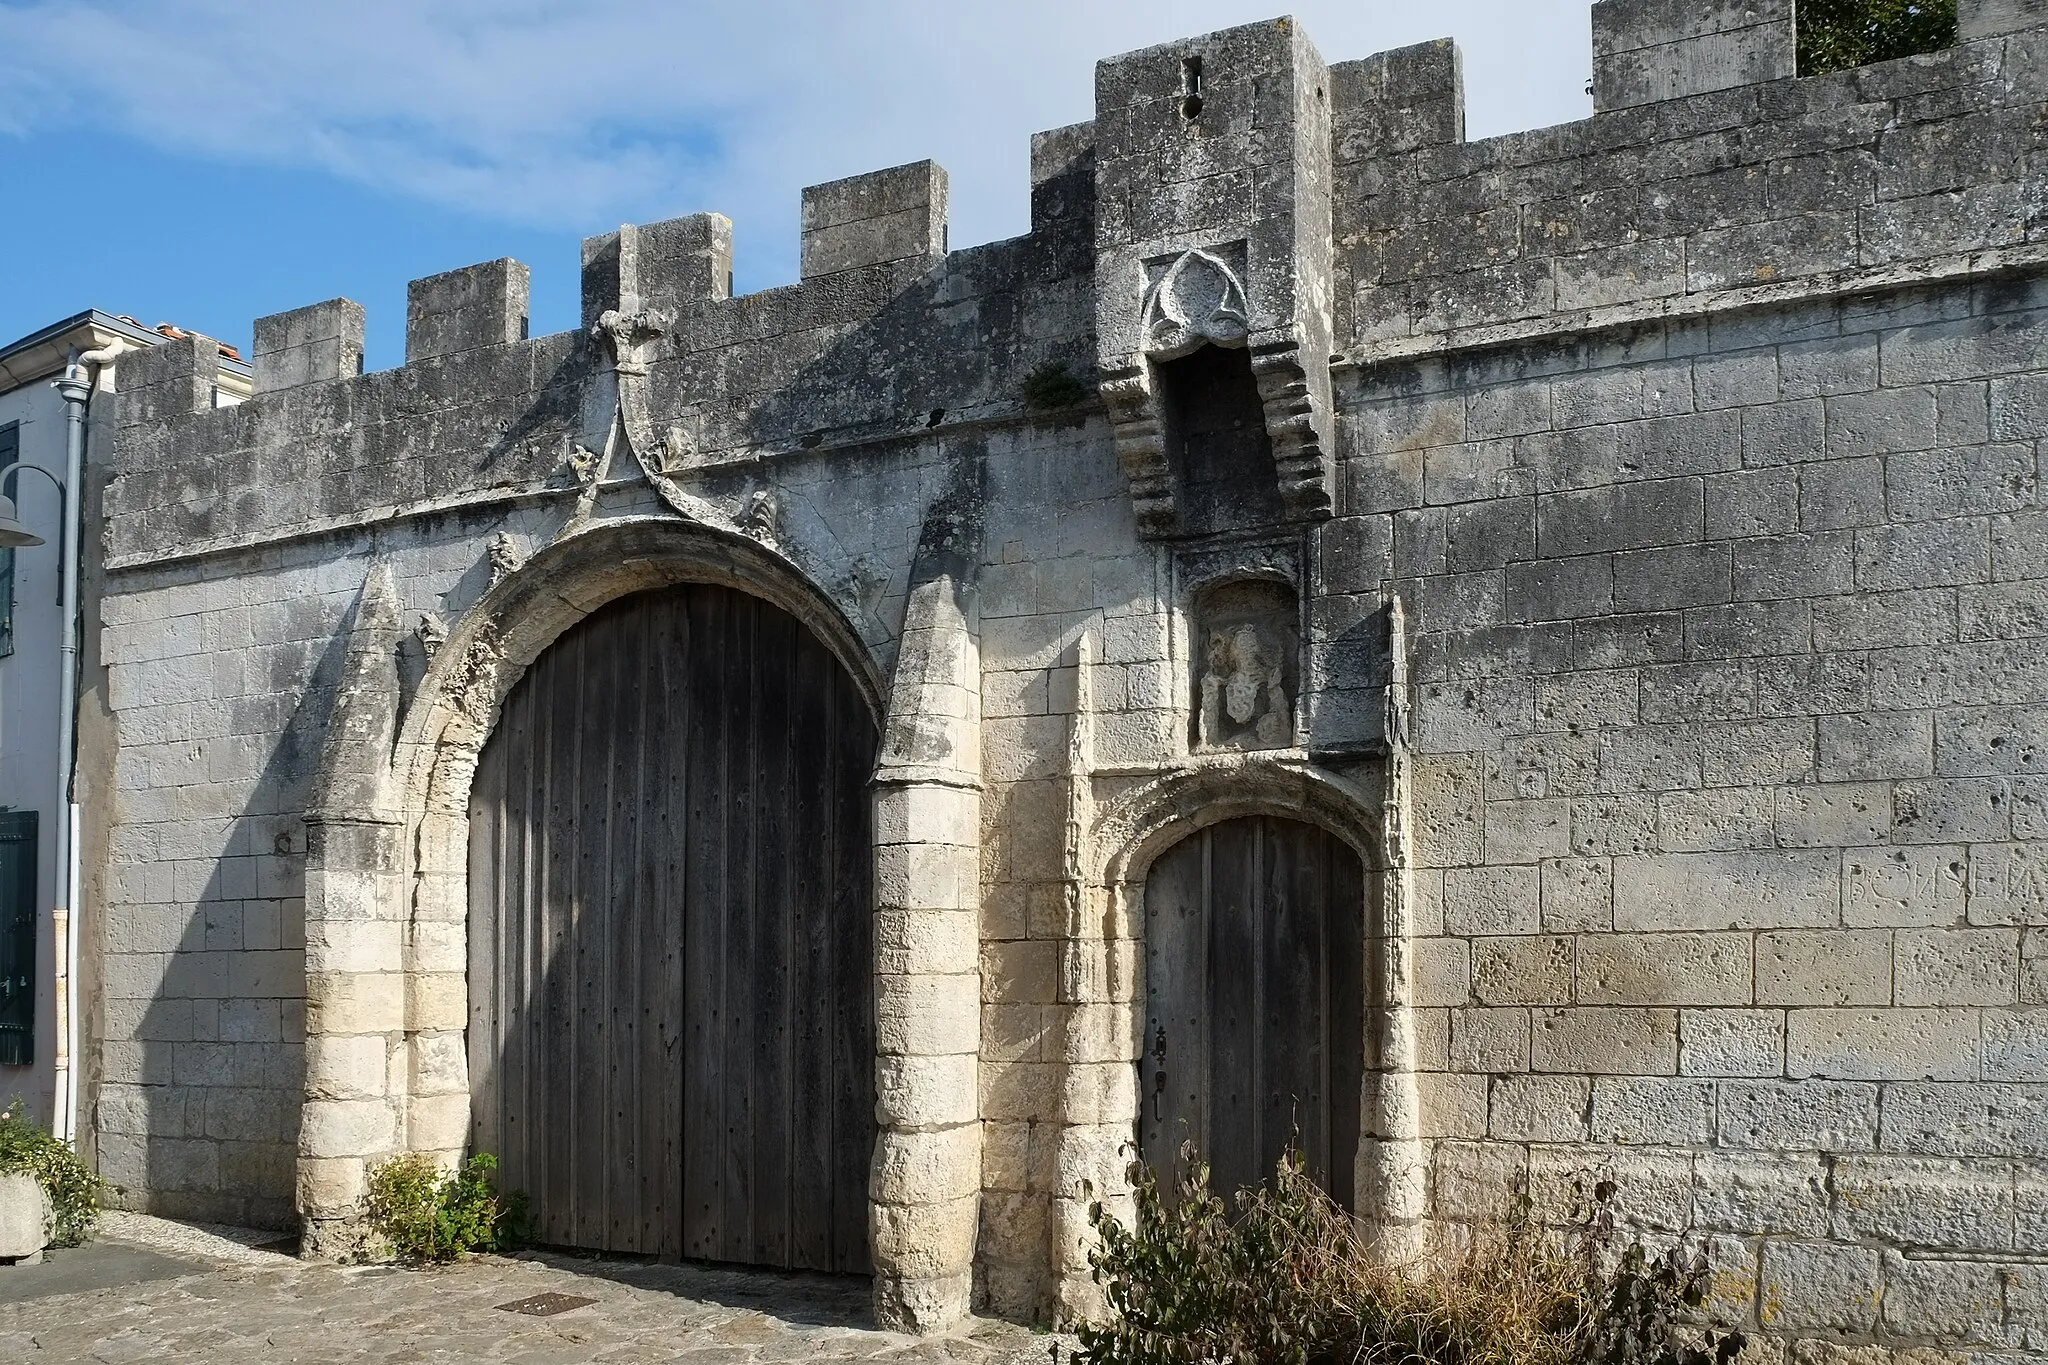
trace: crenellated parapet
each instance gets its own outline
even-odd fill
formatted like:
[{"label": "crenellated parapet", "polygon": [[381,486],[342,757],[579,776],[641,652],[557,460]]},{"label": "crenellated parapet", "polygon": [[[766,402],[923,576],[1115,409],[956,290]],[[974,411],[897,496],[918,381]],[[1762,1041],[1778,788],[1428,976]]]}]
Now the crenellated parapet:
[{"label": "crenellated parapet", "polygon": [[1357,364],[1758,305],[1938,276],[1966,276],[2026,265],[2043,245],[2035,205],[2041,191],[2031,129],[2047,84],[2048,15],[2026,4],[1964,3],[1957,46],[1820,77],[1795,76],[1796,37],[1791,3],[1677,3],[1673,0],[1603,0],[1593,6],[1595,115],[1581,121],[1469,143],[1448,134],[1460,96],[1456,64],[1426,45],[1338,69],[1335,218],[1338,348]]},{"label": "crenellated parapet", "polygon": [[[581,331],[529,339],[527,267],[504,259],[428,277],[409,286],[406,365],[363,375],[361,308],[338,299],[258,321],[253,403],[216,410],[203,360],[172,376],[176,345],[123,375],[132,445],[108,499],[113,563],[251,543],[482,499],[546,497],[578,488],[577,452],[604,448],[615,358],[601,327],[608,314],[640,329],[628,364],[644,367],[645,438],[663,463],[712,471],[790,453],[905,441],[950,425],[1033,421],[1032,375],[1092,381],[1109,416],[1142,533],[1167,538],[1221,528],[1211,503],[1248,525],[1310,524],[1335,506],[1330,360],[1354,365],[1928,277],[2023,266],[2043,246],[2034,132],[2048,22],[2033,0],[1963,0],[1957,47],[1835,75],[1798,78],[1790,1],[1602,0],[1593,6],[1595,115],[1557,127],[1466,142],[1458,49],[1448,39],[1328,66],[1292,20],[1257,24],[1109,59],[1098,68],[1095,119],[1034,138],[1032,233],[1007,242],[949,251],[944,170],[926,161],[806,189],[798,284],[732,297],[733,225],[714,213],[619,229],[584,243]],[[1223,474],[1177,465],[1192,416],[1174,394],[1176,364],[1205,349],[1247,364],[1265,432]]]},{"label": "crenellated parapet", "polygon": [[[1070,173],[1086,142],[1049,145],[1043,222],[1029,237],[947,253],[944,171],[928,162],[806,190],[805,277],[795,285],[732,297],[732,223],[713,213],[624,228],[586,240],[582,255],[583,328],[529,338],[527,266],[499,259],[416,281],[408,288],[407,363],[393,370],[362,373],[363,309],[340,299],[258,321],[257,397],[239,407],[215,408],[209,357],[179,342],[124,370],[124,435],[107,501],[107,550],[114,567],[352,529],[476,504],[577,496],[591,457],[607,449],[622,354],[646,452],[662,470],[710,475],[784,455],[921,439],[944,429],[1036,420],[1025,380],[1046,370],[1083,378],[1091,355],[1088,302],[1072,278],[1085,261],[1091,196]],[[1027,313],[1040,321],[1027,336],[1011,321]],[[878,352],[901,362],[876,367]]]}]

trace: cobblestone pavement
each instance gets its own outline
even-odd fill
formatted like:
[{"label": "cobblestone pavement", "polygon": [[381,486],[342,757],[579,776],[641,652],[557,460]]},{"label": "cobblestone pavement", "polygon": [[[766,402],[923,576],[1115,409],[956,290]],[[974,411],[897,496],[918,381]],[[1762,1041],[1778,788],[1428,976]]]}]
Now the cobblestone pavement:
[{"label": "cobblestone pavement", "polygon": [[[540,1254],[511,1259],[491,1257],[425,1270],[307,1265],[278,1253],[251,1249],[252,1238],[214,1235],[128,1214],[102,1232],[106,1243],[185,1257],[191,1272],[134,1284],[0,1303],[0,1362],[204,1362],[503,1362],[525,1364],[688,1361],[701,1365],[846,1361],[984,1365],[1042,1365],[1069,1356],[1071,1341],[1002,1323],[976,1320],[949,1337],[920,1339],[869,1329],[864,1281],[609,1261]],[[595,1300],[545,1318],[500,1309],[496,1306],[549,1293]]]}]

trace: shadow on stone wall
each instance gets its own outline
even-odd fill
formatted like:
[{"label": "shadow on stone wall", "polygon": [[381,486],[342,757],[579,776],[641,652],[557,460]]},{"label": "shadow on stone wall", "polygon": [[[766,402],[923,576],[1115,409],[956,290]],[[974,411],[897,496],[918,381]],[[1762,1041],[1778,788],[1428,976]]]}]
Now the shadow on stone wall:
[{"label": "shadow on stone wall", "polygon": [[[334,632],[320,646],[308,679],[221,852],[209,865],[180,862],[177,869],[206,866],[203,885],[177,898],[196,905],[171,950],[162,981],[130,1043],[109,1042],[109,1050],[132,1048],[141,1086],[109,1083],[102,1087],[102,1173],[123,1190],[122,1201],[155,1213],[282,1229],[293,1227],[296,1151],[304,1083],[304,874],[306,843],[301,816],[347,649],[347,634]],[[293,677],[263,679],[275,697],[299,690]]]}]

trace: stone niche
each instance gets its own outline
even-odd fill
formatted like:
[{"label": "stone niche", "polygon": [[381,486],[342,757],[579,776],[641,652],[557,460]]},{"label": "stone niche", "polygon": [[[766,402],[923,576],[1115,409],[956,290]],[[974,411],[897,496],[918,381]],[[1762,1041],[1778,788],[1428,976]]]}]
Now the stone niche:
[{"label": "stone niche", "polygon": [[1148,260],[1142,329],[1160,416],[1160,433],[1182,534],[1201,535],[1267,526],[1286,520],[1264,407],[1247,344],[1248,301],[1241,281],[1245,244],[1238,242]]},{"label": "stone niche", "polygon": [[1295,706],[1299,683],[1299,613],[1297,593],[1291,584],[1267,578],[1224,580],[1204,586],[1194,596],[1192,617],[1191,746],[1198,753],[1286,748],[1296,744]]}]

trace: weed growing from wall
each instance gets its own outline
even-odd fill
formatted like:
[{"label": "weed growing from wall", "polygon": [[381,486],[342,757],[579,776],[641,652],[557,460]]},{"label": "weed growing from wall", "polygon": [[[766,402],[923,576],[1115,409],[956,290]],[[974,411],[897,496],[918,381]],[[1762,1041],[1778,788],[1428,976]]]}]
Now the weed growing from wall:
[{"label": "weed growing from wall", "polygon": [[1049,362],[1032,371],[1022,382],[1020,393],[1027,407],[1034,412],[1047,412],[1063,410],[1079,405],[1090,396],[1090,390],[1061,363]]}]

